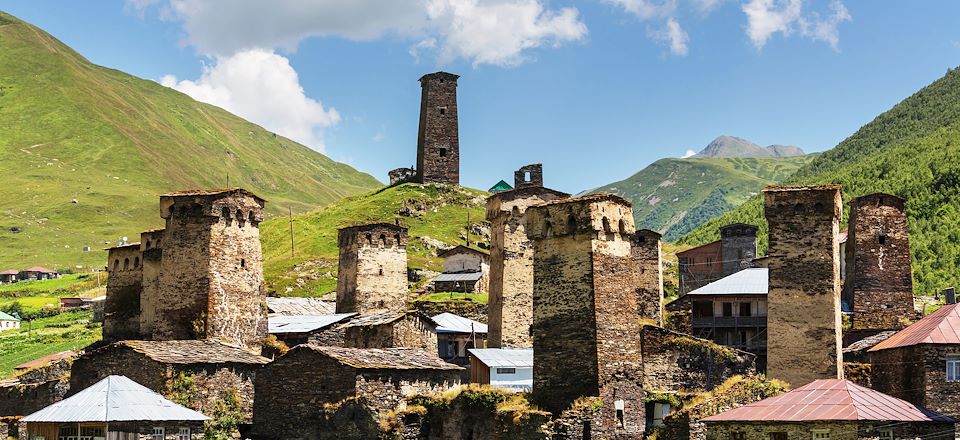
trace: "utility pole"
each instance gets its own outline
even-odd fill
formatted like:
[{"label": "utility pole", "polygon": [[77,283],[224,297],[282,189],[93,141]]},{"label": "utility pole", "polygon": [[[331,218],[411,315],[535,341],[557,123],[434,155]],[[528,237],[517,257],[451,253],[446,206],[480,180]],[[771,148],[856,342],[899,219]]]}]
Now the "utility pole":
[{"label": "utility pole", "polygon": [[290,206],[289,209],[289,223],[290,229],[291,251],[291,257],[295,257],[294,231],[292,213],[292,206]]},{"label": "utility pole", "polygon": [[226,175],[226,188],[230,188],[230,177],[228,172]]},{"label": "utility pole", "polygon": [[469,247],[470,245],[470,228],[471,224],[470,219],[470,211],[468,207],[467,210],[467,217],[466,238],[466,246]]}]

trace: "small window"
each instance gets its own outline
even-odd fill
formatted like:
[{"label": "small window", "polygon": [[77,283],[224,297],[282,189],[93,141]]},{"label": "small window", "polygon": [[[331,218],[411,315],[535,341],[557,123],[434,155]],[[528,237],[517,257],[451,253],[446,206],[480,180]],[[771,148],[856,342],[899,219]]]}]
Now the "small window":
[{"label": "small window", "polygon": [[879,244],[881,245],[885,245],[886,241],[886,237],[887,238],[885,234],[880,234],[878,237]]},{"label": "small window", "polygon": [[722,316],[725,317],[732,317],[733,315],[733,303],[729,302],[726,302],[722,303]]},{"label": "small window", "polygon": [[387,245],[387,241],[386,236],[385,234],[381,234],[379,237],[379,239],[381,243],[382,246],[386,247]]},{"label": "small window", "polygon": [[584,420],[582,423],[582,438],[585,440],[590,440],[592,437],[591,421],[589,420]]},{"label": "small window", "polygon": [[949,382],[960,382],[960,355],[952,355],[946,357],[946,380]]},{"label": "small window", "polygon": [[880,440],[894,440],[893,431],[893,430],[888,428],[886,429],[881,429],[877,431],[877,439]]},{"label": "small window", "polygon": [[139,257],[135,257],[134,262],[134,269],[135,269],[139,268],[140,264],[140,262]]},{"label": "small window", "polygon": [[369,233],[367,233],[365,237],[368,244],[372,245],[372,235]]},{"label": "small window", "polygon": [[148,240],[146,242],[146,249],[150,249],[151,247],[151,242],[152,241]]},{"label": "small window", "polygon": [[242,268],[246,268],[245,259],[241,258],[240,261],[240,267]]},{"label": "small window", "polygon": [[129,266],[130,262],[129,258],[125,258],[124,260],[123,269],[124,271],[129,270]]},{"label": "small window", "polygon": [[380,276],[384,275],[384,271],[382,266],[380,266],[379,269],[379,274]]},{"label": "small window", "polygon": [[498,367],[496,370],[497,374],[516,374],[516,368]]},{"label": "small window", "polygon": [[743,302],[739,303],[739,316],[743,317],[747,317],[751,316],[751,303],[747,302]]},{"label": "small window", "polygon": [[119,259],[115,259],[113,267],[113,271],[118,271],[119,269]]},{"label": "small window", "polygon": [[164,440],[165,436],[165,428],[163,427],[153,427],[152,430],[151,440]]},{"label": "small window", "polygon": [[529,171],[525,171],[524,174],[523,178],[525,182],[530,182],[531,180],[531,175]]},{"label": "small window", "polygon": [[743,432],[731,432],[730,435],[730,440],[746,440],[746,434]]},{"label": "small window", "polygon": [[440,148],[439,151],[439,156],[442,157],[446,157],[447,153],[447,149],[445,148]]},{"label": "small window", "polygon": [[788,437],[786,432],[770,432],[768,436],[769,440],[788,440]]},{"label": "small window", "polygon": [[180,440],[190,440],[191,438],[191,431],[189,427],[180,427],[178,433],[177,439]]},{"label": "small window", "polygon": [[812,435],[812,439],[815,440],[828,440],[831,438],[829,430],[813,430],[811,431]]},{"label": "small window", "polygon": [[446,114],[446,107],[441,106],[441,107],[438,108],[439,112],[440,115],[443,116]]}]

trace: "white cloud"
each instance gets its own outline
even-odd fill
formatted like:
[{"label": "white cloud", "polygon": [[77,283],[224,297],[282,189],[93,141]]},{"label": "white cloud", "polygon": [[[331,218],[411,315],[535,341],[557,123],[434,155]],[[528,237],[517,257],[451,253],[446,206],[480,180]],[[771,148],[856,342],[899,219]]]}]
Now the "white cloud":
[{"label": "white cloud", "polygon": [[200,101],[218,106],[282,135],[322,152],[324,148],[323,130],[340,122],[340,115],[334,108],[327,109],[318,101],[306,96],[296,73],[286,58],[268,50],[254,49],[237,52],[231,56],[214,56],[212,65],[205,66],[201,75],[197,80],[179,80],[171,75],[164,76],[160,83],[180,91]]},{"label": "white cloud", "polygon": [[[681,26],[676,18],[678,10],[678,0],[663,0],[658,2],[651,0],[604,0],[618,6],[625,11],[635,16],[642,21],[663,21],[661,29],[648,30],[648,36],[654,40],[666,44],[673,55],[684,56],[688,53],[689,36]],[[719,0],[697,0],[698,2],[711,3]]]},{"label": "white cloud", "polygon": [[795,32],[805,37],[826,42],[836,51],[839,47],[839,32],[838,27],[842,22],[853,20],[849,12],[840,0],[834,0],[831,4],[831,13],[826,17],[822,17],[818,12],[806,12],[804,0],[750,0],[741,7],[747,18],[747,34],[751,41],[757,49],[762,49],[770,38],[777,33],[788,36]]},{"label": "white cloud", "polygon": [[687,55],[688,51],[687,45],[689,40],[688,35],[675,19],[671,17],[667,21],[665,28],[655,33],[654,38],[660,41],[666,42],[669,46],[670,50],[674,55],[683,56]]},{"label": "white cloud", "polygon": [[681,158],[689,158],[695,155],[696,153],[694,150],[688,149],[686,152]]},{"label": "white cloud", "polygon": [[727,0],[693,0],[697,10],[702,14],[706,15],[709,14],[718,8],[718,7]]},{"label": "white cloud", "polygon": [[367,41],[390,37],[416,42],[410,52],[415,56],[431,48],[421,43],[431,44],[442,62],[463,58],[474,64],[514,65],[526,59],[525,50],[548,45],[556,45],[584,38],[587,32],[575,8],[546,9],[542,0],[299,0],[273,0],[269,3],[255,0],[127,0],[129,6],[138,11],[157,9],[161,18],[181,22],[185,33],[184,42],[197,48],[200,53],[210,55],[228,55],[240,50],[259,48],[295,50],[301,40],[311,37],[336,37],[356,41]]}]

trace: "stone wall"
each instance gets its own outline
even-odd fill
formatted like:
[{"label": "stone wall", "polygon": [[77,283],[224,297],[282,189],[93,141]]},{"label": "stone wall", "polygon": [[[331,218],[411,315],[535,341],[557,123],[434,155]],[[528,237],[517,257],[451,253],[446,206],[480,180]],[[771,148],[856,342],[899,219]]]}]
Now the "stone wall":
[{"label": "stone wall", "polygon": [[488,329],[488,346],[494,348],[503,347],[526,348],[532,347],[531,331],[533,302],[533,246],[525,231],[525,213],[528,207],[569,196],[567,194],[543,188],[528,188],[520,190],[505,191],[493,195],[487,200],[486,217],[491,224],[490,271]]},{"label": "stone wall", "polygon": [[389,183],[391,186],[413,181],[416,180],[417,173],[415,169],[409,168],[398,168],[388,172]]},{"label": "stone wall", "polygon": [[420,79],[422,90],[418,139],[417,160],[418,180],[422,183],[434,182],[459,185],[459,142],[458,135],[457,84],[458,76],[443,71],[425,75]]},{"label": "stone wall", "polygon": [[141,308],[140,297],[142,286],[142,273],[140,248],[138,244],[131,244],[108,249],[108,271],[109,277],[106,289],[106,297],[104,307],[103,339],[109,341],[128,339],[137,339],[140,335],[140,312]]},{"label": "stone wall", "polygon": [[[706,424],[705,440],[727,440],[735,438],[746,440],[771,440],[771,433],[785,433],[788,440],[807,440],[812,438],[812,433],[816,430],[829,431],[829,440],[873,440],[878,438],[878,430],[890,428],[894,439],[954,438],[953,434],[947,434],[955,428],[949,423],[919,422],[912,423],[877,421],[865,421],[833,422],[819,421],[817,422],[794,422],[790,423],[780,422],[761,423],[757,422],[714,422]],[[735,436],[734,433],[742,433],[742,436]]]},{"label": "stone wall", "polygon": [[543,187],[543,181],[542,164],[538,163],[524,166],[514,172],[514,189],[530,188],[531,187],[536,188]]},{"label": "stone wall", "polygon": [[640,319],[659,325],[663,325],[663,275],[660,234],[647,229],[643,229],[636,232],[631,238],[631,251],[638,284],[636,289],[637,293],[637,303]]},{"label": "stone wall", "polygon": [[710,341],[674,332],[655,326],[645,325],[642,329],[642,345],[644,380],[644,388],[647,392],[668,393],[709,391],[736,375],[750,376],[756,373],[755,362],[755,355],[725,347]]},{"label": "stone wall", "polygon": [[339,259],[337,293],[337,313],[350,313],[371,314],[385,312],[401,311],[405,309],[408,288],[407,277],[407,256],[406,252],[407,236],[407,228],[385,223],[378,223],[340,229],[338,235]]},{"label": "stone wall", "polygon": [[908,223],[903,199],[887,194],[878,193],[857,198],[851,201],[846,254],[847,277],[845,281],[843,296],[853,307],[852,329],[882,330],[901,329],[908,320],[915,319]]},{"label": "stone wall", "polygon": [[430,322],[416,314],[411,313],[396,321],[385,324],[365,326],[356,326],[346,327],[343,346],[354,348],[419,348],[436,355],[438,351],[436,330],[434,325]]},{"label": "stone wall", "polygon": [[738,223],[727,225],[720,228],[721,244],[721,254],[723,262],[723,275],[727,276],[749,267],[751,262],[757,256],[757,227],[753,225]]},{"label": "stone wall", "polygon": [[923,375],[925,382],[923,387],[924,399],[921,405],[926,408],[960,420],[960,382],[947,382],[946,377],[946,356],[951,355],[955,356],[960,354],[960,345],[932,344],[920,345],[923,355]]},{"label": "stone wall", "polygon": [[872,388],[883,393],[920,405],[924,403],[925,379],[923,351],[918,345],[882,350],[868,353],[871,365],[871,382]]},{"label": "stone wall", "polygon": [[839,185],[829,186],[793,188],[769,187],[764,190],[765,215],[769,225],[769,243],[768,258],[764,260],[769,269],[767,373],[770,377],[783,380],[795,387],[804,385],[816,379],[843,378],[841,332],[838,226],[841,213],[841,194]]},{"label": "stone wall", "polygon": [[142,262],[142,289],[140,295],[140,333],[143,338],[152,339],[156,317],[157,304],[164,299],[160,292],[160,274],[162,266],[162,239],[165,231],[161,229],[141,233],[140,249]]},{"label": "stone wall", "polygon": [[630,238],[635,232],[630,203],[620,197],[609,195],[598,195],[532,207],[527,210],[526,233],[534,243],[533,333],[534,349],[534,400],[540,407],[558,415],[580,397],[599,397],[603,400],[598,431],[621,434],[642,433],[644,424],[644,394],[641,388],[643,379],[636,288],[636,272],[633,267]]},{"label": "stone wall", "polygon": [[48,380],[28,383],[10,382],[0,384],[0,417],[15,416],[22,417],[44,408],[63,399],[69,388],[69,378],[61,377]]},{"label": "stone wall", "polygon": [[460,385],[460,370],[394,370],[359,370],[356,379],[355,388],[357,396],[365,400],[368,406],[382,416],[391,411],[406,409],[406,399],[416,394],[422,394],[447,391],[449,389]]}]

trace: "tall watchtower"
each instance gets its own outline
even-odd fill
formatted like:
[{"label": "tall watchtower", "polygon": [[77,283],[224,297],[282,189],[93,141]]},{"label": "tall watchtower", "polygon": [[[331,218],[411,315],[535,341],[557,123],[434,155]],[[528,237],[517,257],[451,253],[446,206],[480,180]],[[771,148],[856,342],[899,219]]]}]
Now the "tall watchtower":
[{"label": "tall watchtower", "polygon": [[663,282],[661,244],[661,234],[648,229],[637,230],[631,238],[631,251],[637,278],[637,302],[640,319],[648,319],[654,321],[658,326],[662,325],[663,307]]},{"label": "tall watchtower", "polygon": [[425,75],[419,79],[422,89],[417,152],[417,173],[416,180],[422,183],[433,183],[459,184],[459,141],[458,134],[457,85],[458,75],[445,72],[438,72]]},{"label": "tall watchtower", "polygon": [[[525,231],[525,211],[532,206],[568,197],[569,194],[542,187],[542,172],[537,167],[539,185],[529,184],[521,188],[496,193],[486,200],[486,218],[491,224],[490,276],[488,315],[488,346],[495,348],[501,347],[528,348],[532,346],[530,331],[533,311],[533,245]],[[514,173],[521,176],[528,166]]]},{"label": "tall watchtower", "polygon": [[847,277],[844,287],[844,298],[853,308],[852,327],[856,330],[887,330],[904,328],[903,321],[914,314],[909,234],[904,199],[888,194],[876,193],[856,198],[850,202],[849,232],[846,250]]},{"label": "tall watchtower", "polygon": [[140,243],[129,243],[107,249],[108,253],[108,268],[109,280],[106,287],[106,296],[104,307],[103,340],[112,341],[127,339],[137,339],[141,338],[140,327],[142,277]]},{"label": "tall watchtower", "polygon": [[158,284],[162,297],[156,298],[153,337],[158,340],[187,339],[218,339],[259,352],[260,342],[267,334],[267,320],[266,291],[263,280],[259,224],[263,219],[264,199],[242,189],[184,191],[161,195],[160,211],[167,224],[163,235],[161,267]]},{"label": "tall watchtower", "polygon": [[753,225],[741,223],[734,223],[720,227],[721,245],[721,256],[722,260],[723,276],[727,276],[749,267],[752,260],[756,257],[757,247],[757,227]]},{"label": "tall watchtower", "polygon": [[405,310],[407,289],[407,229],[397,225],[386,223],[373,223],[339,229],[338,234],[339,259],[336,308],[337,313],[348,313],[353,312],[365,315],[389,312],[401,312]]},{"label": "tall watchtower", "polygon": [[631,254],[631,237],[636,233],[630,202],[614,195],[603,194],[564,200],[527,208],[526,231],[534,246],[533,320],[534,370],[533,398],[539,406],[559,415],[580,397],[600,397],[603,403],[600,413],[600,426],[590,428],[590,432],[607,438],[642,433],[645,424],[642,361],[636,289],[637,281]]},{"label": "tall watchtower", "polygon": [[769,270],[767,376],[783,380],[796,387],[818,379],[843,379],[841,332],[839,258],[839,222],[841,214],[841,189],[839,185],[806,187],[769,187],[764,189],[765,215],[769,225],[769,245],[766,263]]}]

